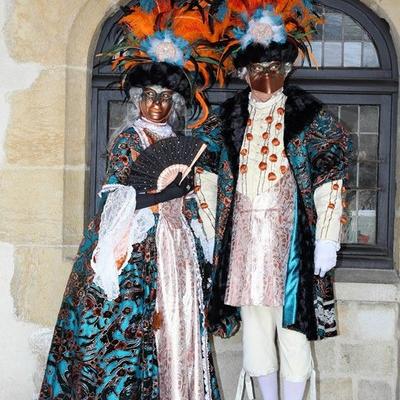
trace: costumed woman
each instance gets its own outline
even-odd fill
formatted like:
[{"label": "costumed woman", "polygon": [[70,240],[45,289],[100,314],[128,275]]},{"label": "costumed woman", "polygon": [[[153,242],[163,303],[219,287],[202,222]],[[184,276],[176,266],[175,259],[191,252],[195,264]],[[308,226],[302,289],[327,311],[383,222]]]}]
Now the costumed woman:
[{"label": "costumed woman", "polygon": [[[132,104],[129,126],[109,140],[108,176],[100,194],[104,204],[101,211],[90,223],[84,234],[65,293],[56,325],[39,399],[176,400],[212,400],[220,399],[208,341],[208,330],[215,330],[220,336],[228,336],[237,332],[238,324],[234,313],[210,326],[206,319],[211,294],[214,289],[213,253],[216,266],[233,189],[222,183],[231,179],[226,155],[213,144],[220,157],[213,157],[209,152],[202,160],[213,160],[210,168],[219,169],[219,179],[224,189],[219,194],[215,249],[210,249],[199,216],[197,201],[191,191],[190,178],[182,179],[196,153],[199,143],[181,135],[183,126],[179,122],[185,122],[186,108],[195,98],[203,109],[203,119],[208,115],[202,91],[210,83],[218,62],[206,62],[214,54],[215,40],[218,35],[218,25],[214,24],[214,37],[208,36],[209,26],[202,17],[207,10],[171,8],[170,2],[154,2],[156,7],[144,10],[135,5],[120,21],[126,35],[113,54],[114,67],[122,66],[125,70],[123,84]],[[172,162],[156,176],[160,166],[168,164],[171,154],[179,153],[186,163],[182,166]],[[185,29],[188,20],[195,28]]]},{"label": "costumed woman", "polygon": [[312,376],[310,395],[315,398],[315,377],[309,341],[336,335],[336,327],[332,276],[328,273],[336,264],[336,254],[340,247],[340,229],[342,218],[342,194],[347,173],[350,146],[348,134],[319,101],[299,88],[288,85],[287,79],[299,54],[312,58],[307,45],[319,19],[311,2],[298,0],[241,2],[228,0],[227,5],[232,14],[230,35],[231,40],[222,58],[232,57],[237,74],[250,86],[223,104],[210,132],[220,132],[230,149],[230,159],[235,178],[235,193],[233,210],[228,281],[225,296],[226,305],[241,307],[243,334],[243,368],[237,393],[237,400],[241,399],[246,386],[249,398],[254,398],[249,377],[257,377],[264,399],[278,400],[278,371],[281,377],[283,390],[281,399],[290,400],[303,400],[307,380]]}]

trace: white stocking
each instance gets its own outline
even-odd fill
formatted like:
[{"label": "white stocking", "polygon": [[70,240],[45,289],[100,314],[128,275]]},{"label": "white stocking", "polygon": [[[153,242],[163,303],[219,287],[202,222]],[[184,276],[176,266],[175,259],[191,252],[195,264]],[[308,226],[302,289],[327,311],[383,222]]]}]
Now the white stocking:
[{"label": "white stocking", "polygon": [[303,400],[304,392],[305,392],[306,384],[307,381],[299,382],[292,382],[284,380],[283,385],[283,400]]},{"label": "white stocking", "polygon": [[263,396],[263,400],[278,400],[278,383],[277,372],[275,372],[268,375],[258,377],[258,380],[259,386]]}]

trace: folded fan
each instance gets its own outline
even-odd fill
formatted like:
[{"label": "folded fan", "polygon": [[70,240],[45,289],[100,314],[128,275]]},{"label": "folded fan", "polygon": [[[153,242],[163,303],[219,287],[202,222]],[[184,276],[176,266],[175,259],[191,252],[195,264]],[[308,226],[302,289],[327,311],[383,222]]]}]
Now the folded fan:
[{"label": "folded fan", "polygon": [[183,136],[181,137],[174,137],[160,140],[147,148],[139,155],[132,167],[128,183],[140,192],[151,190],[155,190],[160,191],[175,179],[178,173],[182,173],[182,180],[187,176],[195,163],[207,147],[206,144],[197,138]]}]

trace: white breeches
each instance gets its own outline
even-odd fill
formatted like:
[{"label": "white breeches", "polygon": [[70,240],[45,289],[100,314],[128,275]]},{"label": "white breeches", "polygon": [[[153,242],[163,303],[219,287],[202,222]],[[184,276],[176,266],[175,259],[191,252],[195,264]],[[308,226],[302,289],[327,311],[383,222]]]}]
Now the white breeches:
[{"label": "white breeches", "polygon": [[[250,306],[241,306],[241,315],[243,323],[243,369],[251,376],[255,377],[267,375],[279,370],[281,377],[290,382],[302,382],[307,380],[311,375],[313,368],[313,364],[310,344],[305,335],[301,333],[288,329],[282,328],[282,307]],[[279,363],[278,358],[277,346],[279,350]]]}]

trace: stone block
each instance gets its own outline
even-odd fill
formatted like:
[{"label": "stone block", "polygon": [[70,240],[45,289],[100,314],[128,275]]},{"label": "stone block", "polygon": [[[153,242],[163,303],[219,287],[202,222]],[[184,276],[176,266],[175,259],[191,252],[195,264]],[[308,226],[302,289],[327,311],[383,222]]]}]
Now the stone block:
[{"label": "stone block", "polygon": [[362,339],[368,340],[385,341],[396,340],[396,325],[398,322],[398,306],[395,304],[378,304],[362,303],[357,306],[357,312],[354,321],[354,335],[357,339],[364,340]]},{"label": "stone block", "polygon": [[63,170],[17,168],[13,170],[9,169],[0,171],[0,240],[17,244],[26,244],[39,243],[48,245],[61,244],[62,235]]},{"label": "stone block", "polygon": [[65,69],[44,70],[29,90],[18,92],[11,97],[11,109],[10,122],[8,127],[5,147],[8,164],[28,166],[64,166],[65,101]]},{"label": "stone block", "polygon": [[11,56],[19,61],[33,61],[48,65],[65,64],[65,50],[67,43],[70,28],[79,9],[82,5],[82,0],[56,1],[49,3],[48,0],[37,0],[30,2],[28,8],[25,0],[15,0],[13,3],[13,11],[10,17],[7,28],[7,36],[11,38],[13,45],[9,47]]},{"label": "stone block", "polygon": [[351,378],[339,379],[331,379],[327,378],[329,379],[319,381],[317,389],[318,393],[318,398],[322,400],[353,400],[353,387]]},{"label": "stone block", "polygon": [[341,373],[352,374],[356,371],[360,376],[365,377],[386,376],[395,374],[395,360],[397,355],[395,343],[379,343],[364,344],[339,344],[337,358],[338,356],[338,369]]},{"label": "stone block", "polygon": [[65,135],[65,164],[69,166],[83,166],[90,158],[90,140],[91,136],[90,125],[90,119],[91,111],[96,112],[96,110],[91,110],[90,103],[90,85],[91,77],[86,70],[68,68],[66,76],[67,90],[68,95],[66,100],[65,107],[66,128]]},{"label": "stone block", "polygon": [[337,338],[328,338],[321,341],[312,342],[313,353],[315,366],[318,376],[323,377],[327,376],[331,376],[336,370],[336,346]]},{"label": "stone block", "polygon": [[354,302],[342,301],[338,301],[336,306],[338,326],[338,333],[341,339],[344,338],[350,338],[353,330],[352,323],[355,314],[355,310],[353,306]]},{"label": "stone block", "polygon": [[81,242],[84,226],[85,204],[85,170],[79,169],[66,169],[64,175],[64,184],[63,207],[63,245],[75,246]]},{"label": "stone block", "polygon": [[358,384],[358,400],[395,400],[394,392],[392,388],[389,383],[382,381],[377,381],[361,380]]},{"label": "stone block", "polygon": [[68,277],[71,269],[71,264],[62,262],[62,251],[61,247],[17,247],[15,251],[15,271],[12,279],[11,290],[17,315],[21,320],[37,323],[46,326],[53,326],[56,320]]},{"label": "stone block", "polygon": [[393,303],[373,303],[343,302],[338,302],[338,323],[341,339],[346,339],[369,341],[390,341],[396,339],[396,324],[398,320],[398,306]]}]

